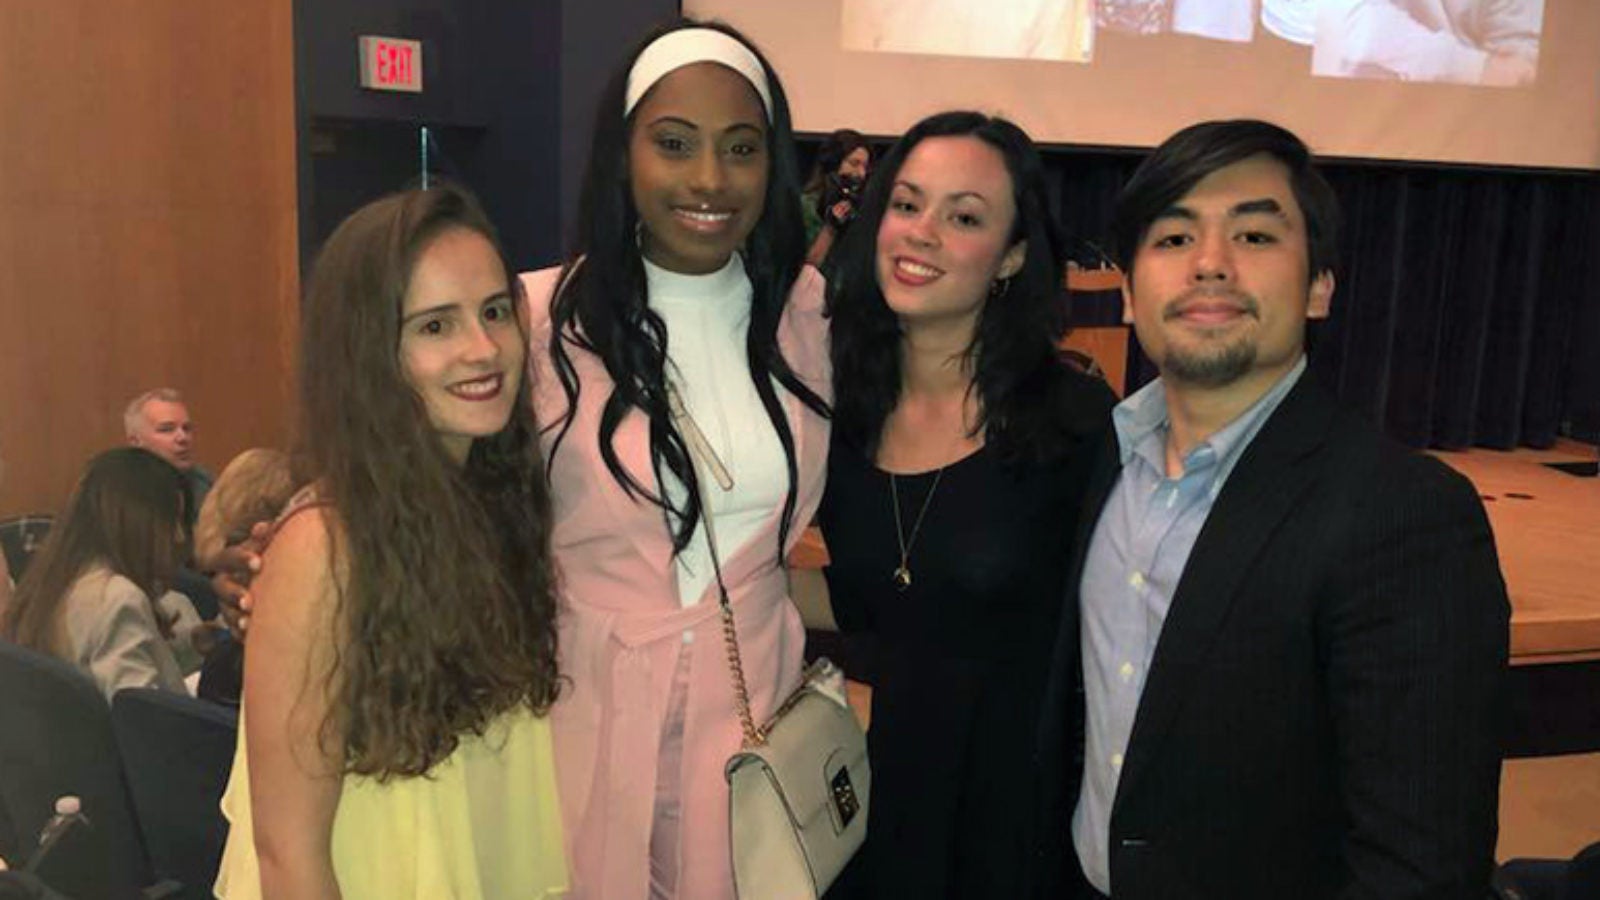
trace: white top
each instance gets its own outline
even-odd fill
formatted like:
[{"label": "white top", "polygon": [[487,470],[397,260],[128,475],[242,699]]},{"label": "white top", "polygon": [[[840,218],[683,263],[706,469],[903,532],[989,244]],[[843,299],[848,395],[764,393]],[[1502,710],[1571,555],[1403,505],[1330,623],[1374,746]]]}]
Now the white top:
[{"label": "white top", "polygon": [[[781,444],[752,381],[746,351],[753,288],[736,253],[720,271],[706,275],[682,275],[645,262],[649,305],[667,324],[668,378],[676,385],[692,418],[732,477],[733,489],[724,492],[703,464],[696,463],[710,507],[720,557],[725,563],[760,530],[783,502],[787,488],[787,469]],[[685,608],[699,603],[716,577],[703,526],[675,561],[680,602]],[[676,503],[685,497],[685,487],[665,471],[663,488]]]}]

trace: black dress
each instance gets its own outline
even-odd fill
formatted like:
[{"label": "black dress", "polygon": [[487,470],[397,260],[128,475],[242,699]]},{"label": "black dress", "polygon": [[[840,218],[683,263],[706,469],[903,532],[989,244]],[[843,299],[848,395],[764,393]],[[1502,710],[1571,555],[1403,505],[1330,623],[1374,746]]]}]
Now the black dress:
[{"label": "black dress", "polygon": [[869,744],[873,778],[867,842],[832,897],[1013,897],[1023,870],[1039,709],[1065,592],[1069,552],[1087,480],[1092,444],[1087,433],[1103,427],[1113,398],[1105,386],[1064,370],[1061,416],[1081,433],[1054,442],[1047,459],[1015,460],[993,443],[937,472],[896,476],[902,525],[908,539],[925,502],[927,513],[909,554],[910,586],[901,591],[892,580],[900,559],[889,476],[836,431],[819,519],[831,557],[827,577],[835,616],[842,630],[871,632],[877,653]]}]

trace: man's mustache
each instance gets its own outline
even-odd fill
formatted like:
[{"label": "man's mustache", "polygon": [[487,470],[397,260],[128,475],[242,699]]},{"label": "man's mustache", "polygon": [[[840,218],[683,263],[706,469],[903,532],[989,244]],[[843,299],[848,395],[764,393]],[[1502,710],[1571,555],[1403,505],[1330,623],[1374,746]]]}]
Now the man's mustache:
[{"label": "man's mustache", "polygon": [[1222,303],[1235,307],[1242,313],[1259,320],[1259,305],[1255,299],[1247,293],[1227,288],[1204,287],[1191,289],[1167,304],[1163,311],[1163,320],[1168,321],[1182,317],[1195,305]]}]

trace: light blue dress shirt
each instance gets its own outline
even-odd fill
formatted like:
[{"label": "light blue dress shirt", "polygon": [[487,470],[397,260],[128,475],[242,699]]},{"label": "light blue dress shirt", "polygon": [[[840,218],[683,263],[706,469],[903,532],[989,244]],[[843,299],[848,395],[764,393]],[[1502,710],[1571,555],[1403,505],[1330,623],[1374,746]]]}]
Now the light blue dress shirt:
[{"label": "light blue dress shirt", "polygon": [[1100,893],[1111,894],[1109,855],[1110,819],[1124,757],[1148,671],[1175,590],[1195,542],[1225,482],[1247,446],[1304,373],[1306,362],[1303,356],[1294,367],[1245,412],[1184,455],[1182,476],[1167,478],[1165,466],[1169,421],[1163,384],[1157,379],[1116,406],[1112,416],[1120,451],[1121,476],[1111,492],[1093,533],[1080,586],[1081,646],[1087,717],[1085,762],[1080,794],[1072,822],[1073,842],[1086,878]]}]

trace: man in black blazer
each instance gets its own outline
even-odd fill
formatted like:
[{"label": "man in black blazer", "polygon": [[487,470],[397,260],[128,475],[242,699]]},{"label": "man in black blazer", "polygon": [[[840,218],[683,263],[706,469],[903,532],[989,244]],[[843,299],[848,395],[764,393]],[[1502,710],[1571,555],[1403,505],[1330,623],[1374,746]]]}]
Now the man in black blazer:
[{"label": "man in black blazer", "polygon": [[1040,896],[1162,900],[1185,898],[1475,898],[1484,896],[1493,864],[1509,607],[1488,522],[1473,486],[1440,462],[1398,446],[1346,411],[1305,374],[1304,333],[1306,318],[1325,314],[1332,292],[1337,203],[1298,137],[1265,122],[1202,123],[1174,135],[1144,162],[1122,192],[1113,226],[1127,315],[1162,377],[1119,405],[1094,478],[1076,552],[1074,615],[1064,615],[1041,736]]}]

